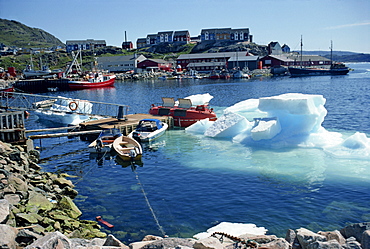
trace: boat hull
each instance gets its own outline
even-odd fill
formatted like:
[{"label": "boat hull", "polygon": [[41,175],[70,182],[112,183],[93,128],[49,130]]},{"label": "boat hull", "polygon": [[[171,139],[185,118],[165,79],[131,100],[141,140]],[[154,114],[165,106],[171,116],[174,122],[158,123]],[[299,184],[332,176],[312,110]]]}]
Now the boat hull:
[{"label": "boat hull", "polygon": [[295,77],[302,76],[314,76],[333,75],[344,75],[348,74],[349,70],[348,68],[332,69],[322,69],[302,68],[297,68],[289,67],[288,69],[291,76]]},{"label": "boat hull", "polygon": [[107,76],[108,78],[107,80],[99,82],[80,81],[76,81],[70,80],[68,83],[70,90],[79,90],[95,88],[108,87],[110,87],[114,85],[115,81],[115,76]]},{"label": "boat hull", "polygon": [[134,161],[141,160],[142,156],[142,148],[140,144],[134,139],[130,138],[126,136],[123,136],[116,138],[113,143],[113,147],[116,152],[117,152],[117,156],[120,157],[121,160],[126,161]]},{"label": "boat hull", "polygon": [[135,130],[129,134],[129,137],[142,142],[149,142],[163,135],[168,128],[168,124],[164,123],[162,128],[156,130],[151,132],[139,131]]},{"label": "boat hull", "polygon": [[203,106],[203,110],[199,110],[199,107],[195,108],[187,109],[177,108],[175,107],[171,108],[160,106],[153,106],[149,111],[149,113],[153,115],[166,116],[172,116],[174,120],[174,126],[183,127],[187,127],[199,121],[207,118],[211,121],[213,121],[217,120],[216,114],[210,109],[207,108]]}]

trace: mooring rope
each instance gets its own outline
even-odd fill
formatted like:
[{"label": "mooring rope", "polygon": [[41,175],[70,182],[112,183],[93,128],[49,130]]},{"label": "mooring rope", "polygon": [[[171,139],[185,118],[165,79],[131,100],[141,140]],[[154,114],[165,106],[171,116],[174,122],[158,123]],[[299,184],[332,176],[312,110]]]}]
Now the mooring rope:
[{"label": "mooring rope", "polygon": [[[84,177],[95,167],[90,167],[81,177],[81,178],[77,180],[74,184],[75,185],[76,185],[81,181],[85,178]],[[108,152],[109,151],[105,151],[104,153],[99,160],[96,161],[96,165],[99,165],[100,161],[103,160]]]},{"label": "mooring rope", "polygon": [[159,221],[150,203],[142,184],[139,178],[139,176],[135,169],[134,165],[132,165],[132,168],[136,176],[137,181],[141,188],[141,190],[143,194],[147,204],[157,225],[158,227],[160,232],[162,233],[163,237],[167,237],[162,227],[159,223]]}]

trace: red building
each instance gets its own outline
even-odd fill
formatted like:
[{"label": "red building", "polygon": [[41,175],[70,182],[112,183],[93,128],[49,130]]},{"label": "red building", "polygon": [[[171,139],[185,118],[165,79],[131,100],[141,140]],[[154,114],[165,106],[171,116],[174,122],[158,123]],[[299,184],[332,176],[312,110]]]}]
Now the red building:
[{"label": "red building", "polygon": [[147,59],[137,64],[137,68],[139,68],[143,70],[144,71],[173,71],[173,67],[172,63],[169,62],[161,59]]},{"label": "red building", "polygon": [[302,55],[302,56],[298,54],[284,54],[280,55],[269,55],[262,58],[261,59],[263,66],[264,67],[268,67],[287,66],[285,67],[292,66],[302,66],[307,67],[311,66],[320,67],[326,67],[331,65],[331,60],[321,56],[313,55]]},{"label": "red building", "polygon": [[128,42],[123,42],[122,45],[122,49],[127,49],[128,50],[133,49],[133,43],[130,41],[126,41]]}]

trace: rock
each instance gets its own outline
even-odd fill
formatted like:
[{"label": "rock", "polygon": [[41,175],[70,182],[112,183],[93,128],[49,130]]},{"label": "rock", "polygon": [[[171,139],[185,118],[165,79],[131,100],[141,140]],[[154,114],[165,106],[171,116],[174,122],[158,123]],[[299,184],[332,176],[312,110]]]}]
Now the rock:
[{"label": "rock", "polygon": [[333,240],[333,239],[339,242],[339,244],[345,244],[346,242],[346,241],[342,234],[337,230],[333,231],[325,232],[319,232],[317,233],[326,237],[327,241]]},{"label": "rock", "polygon": [[26,229],[23,229],[19,231],[15,240],[16,240],[17,243],[21,245],[27,245],[32,243],[36,240],[41,238],[42,236],[31,231]]},{"label": "rock", "polygon": [[113,246],[117,247],[124,248],[128,249],[129,247],[125,245],[120,241],[114,237],[114,236],[110,234],[107,238],[104,244],[102,245],[105,246]]},{"label": "rock", "polygon": [[196,241],[196,240],[188,238],[189,239],[177,238],[163,238],[165,239],[155,241],[142,247],[144,249],[166,249],[173,248],[177,246],[180,246],[193,247],[193,246]]},{"label": "rock", "polygon": [[30,245],[25,248],[26,249],[42,248],[43,249],[57,249],[55,248],[73,249],[72,244],[68,238],[64,235],[61,233],[57,231],[57,232],[50,233],[43,237],[37,240]]},{"label": "rock", "polygon": [[38,207],[40,210],[47,211],[51,210],[54,206],[46,197],[40,193],[34,191],[30,192],[30,193],[28,202],[26,206],[26,210],[29,210],[34,206]]},{"label": "rock", "polygon": [[147,235],[141,240],[144,241],[148,241],[159,240],[164,239],[162,237],[151,235]]},{"label": "rock", "polygon": [[198,240],[198,241],[194,243],[193,248],[196,249],[223,249],[223,245],[221,243],[217,238],[211,237],[209,237],[204,239]]},{"label": "rock", "polygon": [[55,179],[54,178],[53,183],[59,186],[60,188],[61,189],[67,186],[72,187],[70,188],[74,188],[74,186],[72,182],[72,181],[69,180],[61,177]]},{"label": "rock", "polygon": [[10,209],[8,208],[10,208],[8,200],[4,199],[1,199],[0,202],[0,223],[5,223],[10,213]]},{"label": "rock", "polygon": [[365,249],[370,249],[370,230],[366,230],[362,235],[361,242],[362,248]]},{"label": "rock", "polygon": [[41,216],[35,213],[20,213],[16,214],[17,225],[20,226],[24,226],[32,224],[36,224],[43,219]]},{"label": "rock", "polygon": [[293,247],[286,241],[287,240],[280,238],[278,238],[268,243],[262,244],[259,245],[258,248],[266,248],[283,249],[289,249]]},{"label": "rock", "polygon": [[20,201],[21,199],[19,195],[17,194],[6,194],[5,196],[4,194],[4,199],[5,199],[12,205],[17,205]]},{"label": "rock", "polygon": [[311,243],[307,246],[307,249],[341,249],[343,248],[339,242],[335,240],[331,240],[331,241],[324,242],[320,241],[315,241]]},{"label": "rock", "polygon": [[16,190],[19,191],[24,191],[22,192],[28,191],[28,186],[26,182],[21,179],[17,177],[13,174],[11,174],[8,178],[8,183],[9,185],[13,185]]},{"label": "rock", "polygon": [[320,241],[322,242],[326,241],[326,237],[313,232],[309,230],[304,228],[301,228],[296,230],[297,237],[300,244],[303,249],[309,248],[308,247],[308,245],[316,241]]},{"label": "rock", "polygon": [[351,238],[348,238],[345,245],[344,244],[344,248],[349,249],[362,249],[361,244],[357,241],[356,240],[354,237],[349,237]]},{"label": "rock", "polygon": [[8,144],[4,143],[1,141],[0,142],[0,153],[4,155],[6,155],[11,152],[12,152],[12,150]]},{"label": "rock", "polygon": [[129,248],[132,249],[140,249],[149,244],[153,242],[154,241],[140,241],[138,242],[134,242],[129,244]]},{"label": "rock", "polygon": [[73,218],[77,218],[82,215],[82,213],[74,203],[70,197],[64,196],[59,202],[57,205],[57,207],[65,212],[69,217]]},{"label": "rock", "polygon": [[354,236],[355,237],[357,241],[361,241],[361,238],[364,231],[370,229],[370,222],[366,222],[362,223],[358,223],[349,225],[345,227],[340,230],[341,233],[346,239],[352,236]]},{"label": "rock", "polygon": [[71,197],[73,199],[78,195],[78,191],[68,186],[66,188],[65,186],[62,190],[61,194],[64,195]]},{"label": "rock", "polygon": [[16,228],[4,224],[0,224],[0,248],[7,248],[14,249],[16,248],[16,244],[15,239],[17,235],[18,231]]}]

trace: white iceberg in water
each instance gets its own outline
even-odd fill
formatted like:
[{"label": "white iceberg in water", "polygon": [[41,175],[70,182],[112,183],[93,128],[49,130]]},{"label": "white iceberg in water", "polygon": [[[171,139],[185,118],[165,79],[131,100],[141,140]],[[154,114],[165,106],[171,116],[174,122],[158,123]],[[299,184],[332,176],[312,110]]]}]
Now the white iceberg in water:
[{"label": "white iceberg in water", "polygon": [[244,234],[263,235],[267,232],[267,229],[263,227],[258,227],[254,224],[235,223],[225,222],[221,222],[221,223],[211,228],[210,228],[205,232],[199,233],[193,236],[194,238],[198,239],[202,239],[210,237],[213,233],[218,232],[226,233],[226,234],[237,237]]},{"label": "white iceberg in water", "polygon": [[192,133],[203,134],[208,137],[223,138],[230,138],[233,142],[237,142],[249,146],[257,146],[274,148],[295,147],[320,148],[332,155],[337,157],[346,158],[370,159],[370,139],[363,133],[357,133],[345,140],[340,133],[327,131],[322,125],[327,113],[325,106],[326,99],[321,95],[315,95],[295,93],[288,93],[276,96],[245,100],[225,109],[223,115],[219,117],[216,122],[208,121],[207,125],[203,124],[202,129],[196,129],[197,123],[186,129],[186,132]]}]

